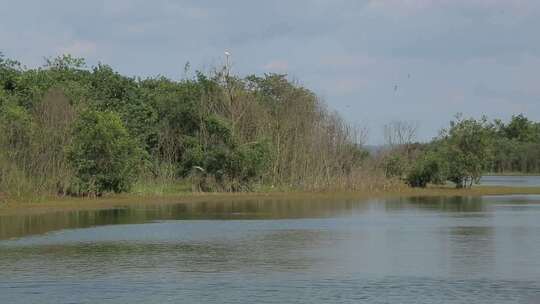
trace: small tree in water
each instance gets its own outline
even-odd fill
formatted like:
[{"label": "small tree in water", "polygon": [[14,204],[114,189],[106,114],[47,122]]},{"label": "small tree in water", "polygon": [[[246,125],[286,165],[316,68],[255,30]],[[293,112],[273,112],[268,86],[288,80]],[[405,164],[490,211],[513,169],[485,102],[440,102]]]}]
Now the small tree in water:
[{"label": "small tree in water", "polygon": [[448,181],[454,182],[457,188],[472,187],[473,183],[478,183],[484,171],[489,165],[492,158],[492,151],[493,125],[489,124],[484,116],[481,120],[469,119],[463,119],[459,113],[455,121],[451,121],[449,129],[443,129],[439,138],[433,141],[421,155],[415,159],[414,163],[408,171],[405,179],[408,184],[413,187],[426,187],[427,183],[442,184]]},{"label": "small tree in water", "polygon": [[448,180],[455,183],[457,188],[471,187],[473,183],[478,183],[481,177],[483,171],[488,165],[491,158],[491,137],[492,127],[488,123],[485,117],[479,120],[472,119],[463,119],[459,113],[455,121],[451,121],[449,129],[442,131],[441,138],[441,152],[448,165]]}]

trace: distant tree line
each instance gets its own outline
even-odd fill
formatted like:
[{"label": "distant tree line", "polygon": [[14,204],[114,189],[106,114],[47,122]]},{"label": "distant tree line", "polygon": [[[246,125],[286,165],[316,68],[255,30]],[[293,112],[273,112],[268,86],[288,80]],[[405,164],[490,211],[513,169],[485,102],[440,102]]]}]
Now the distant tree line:
[{"label": "distant tree line", "polygon": [[84,60],[67,55],[47,60],[44,66],[37,68],[26,68],[18,62],[0,56],[0,194],[16,197],[26,194],[99,195],[105,192],[129,192],[134,184],[189,181],[195,191],[248,191],[265,187],[309,189],[333,188],[337,182],[341,188],[353,187],[356,173],[364,167],[368,154],[362,147],[361,133],[328,109],[314,93],[278,74],[252,75],[242,78],[230,74],[226,67],[209,74],[195,72],[193,76],[178,81],[163,77],[136,78],[122,75],[108,65],[86,66]]},{"label": "distant tree line", "polygon": [[[405,180],[412,187],[425,187],[428,183],[443,184],[449,181],[453,183],[458,187],[469,187],[478,182],[483,174],[488,173],[500,174],[511,173],[519,173],[523,174],[540,173],[540,123],[532,121],[522,114],[514,115],[507,124],[499,120],[489,121],[484,117],[478,120],[472,118],[466,119],[461,115],[456,115],[456,119],[450,122],[449,127],[442,130],[439,136],[429,143],[425,144],[413,143],[410,135],[406,141],[402,141],[385,156],[384,166],[387,176],[397,176]],[[387,128],[395,139],[395,134],[409,134],[403,131],[411,130],[410,124],[403,123],[399,125],[394,124]]]}]

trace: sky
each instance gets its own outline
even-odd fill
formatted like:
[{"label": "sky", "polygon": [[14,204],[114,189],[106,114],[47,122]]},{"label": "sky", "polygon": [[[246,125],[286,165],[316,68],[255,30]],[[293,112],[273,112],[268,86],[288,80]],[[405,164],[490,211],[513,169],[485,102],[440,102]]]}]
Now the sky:
[{"label": "sky", "polygon": [[193,70],[209,71],[225,62],[224,51],[229,50],[232,55],[233,71],[239,75],[273,73],[287,74],[292,79],[316,92],[327,104],[330,109],[338,111],[348,122],[369,129],[368,144],[383,144],[383,126],[392,121],[408,121],[419,125],[418,140],[429,140],[459,112],[467,116],[509,119],[512,115],[522,113],[535,120],[540,120],[540,0],[297,0],[293,1],[219,0],[176,1],[168,0],[97,0],[89,1],[67,0],[0,0],[0,50],[6,57],[20,61],[29,67],[43,65],[44,58],[66,53],[86,58],[88,64],[106,63],[126,75],[147,76],[162,75],[176,79],[186,77],[184,66],[188,61]]}]

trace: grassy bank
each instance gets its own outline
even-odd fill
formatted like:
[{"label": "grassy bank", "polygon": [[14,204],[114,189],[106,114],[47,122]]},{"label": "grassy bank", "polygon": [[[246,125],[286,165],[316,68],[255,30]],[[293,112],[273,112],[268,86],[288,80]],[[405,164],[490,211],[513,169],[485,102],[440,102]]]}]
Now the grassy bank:
[{"label": "grassy bank", "polygon": [[540,194],[540,187],[474,187],[470,189],[458,189],[447,187],[407,188],[409,187],[387,191],[341,192],[264,192],[242,193],[196,193],[186,192],[155,194],[131,194],[111,195],[98,198],[75,198],[69,197],[63,198],[53,197],[37,202],[5,202],[0,204],[0,215],[19,215],[69,211],[106,209],[138,205],[186,203],[214,202],[236,200],[271,199],[303,200],[312,198],[316,199],[333,198],[359,199],[428,196],[467,196]]}]

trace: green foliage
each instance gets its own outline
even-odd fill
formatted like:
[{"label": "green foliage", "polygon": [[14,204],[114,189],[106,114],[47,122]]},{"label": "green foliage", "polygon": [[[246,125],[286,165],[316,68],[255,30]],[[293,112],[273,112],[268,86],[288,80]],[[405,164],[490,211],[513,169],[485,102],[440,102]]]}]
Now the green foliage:
[{"label": "green foliage", "polygon": [[0,91],[13,92],[16,87],[16,80],[20,73],[20,64],[16,61],[5,58],[0,51]]},{"label": "green foliage", "polygon": [[5,152],[11,155],[19,155],[25,152],[30,144],[31,134],[33,129],[31,116],[29,114],[24,108],[12,102],[7,102],[0,105],[0,135],[1,133],[0,142],[1,146],[5,148]]},{"label": "green foliage", "polygon": [[[161,77],[143,79],[121,75],[108,65],[86,66],[83,59],[66,55],[46,60],[44,67],[29,69],[0,55],[0,192],[15,188],[50,194],[98,195],[108,191],[128,191],[136,178],[140,190],[143,180],[151,184],[164,183],[171,189],[190,180],[201,191],[249,191],[261,185],[279,188],[328,189],[335,181],[348,185],[340,189],[357,189],[366,167],[371,170],[369,156],[362,147],[359,133],[326,107],[313,92],[287,79],[286,75],[272,74],[242,78],[221,72],[208,76],[197,71],[193,77],[177,81]],[[516,115],[508,122],[457,118],[441,136],[429,144],[414,144],[400,133],[399,146],[373,166],[388,178],[405,180],[410,186],[423,187],[430,183],[454,182],[459,187],[470,186],[485,172],[540,172],[540,124],[530,120],[523,115]]]},{"label": "green foliage", "polygon": [[540,123],[536,123],[531,121],[522,114],[513,117],[507,125],[500,121],[495,121],[494,125],[493,144],[494,155],[488,170],[497,173],[512,172],[535,173],[540,173]]},{"label": "green foliage", "polygon": [[[466,187],[478,182],[482,174],[488,171],[500,173],[506,171],[527,173],[540,171],[540,124],[531,121],[523,115],[513,116],[510,122],[506,124],[499,120],[489,123],[485,117],[479,120],[471,119],[464,119],[459,115],[450,123],[450,127],[442,132],[440,137],[429,144],[415,159],[406,176],[406,182],[413,187],[424,187],[429,183],[441,183],[447,180],[455,183],[457,187]],[[394,160],[388,164],[393,168],[399,168],[401,161]]]},{"label": "green foliage", "polygon": [[[98,195],[107,191],[127,191],[134,179],[158,179],[170,183],[174,180],[190,177],[195,167],[209,186],[208,190],[243,191],[262,181],[265,176],[274,175],[273,182],[285,183],[302,175],[326,174],[351,173],[364,157],[351,141],[344,139],[342,152],[332,163],[311,160],[311,151],[328,150],[322,157],[331,157],[333,137],[344,131],[325,120],[330,117],[312,92],[288,81],[284,75],[253,76],[243,79],[230,75],[224,79],[221,73],[209,77],[197,71],[194,78],[175,81],[162,77],[143,79],[123,76],[109,66],[101,64],[88,69],[83,59],[67,55],[47,59],[43,67],[32,69],[23,68],[19,63],[5,58],[0,53],[0,99],[1,157],[3,162],[13,164],[9,186],[0,179],[0,189],[12,188],[16,181],[47,193]],[[313,144],[323,142],[312,134],[316,120],[321,121],[320,135],[328,136],[326,148]],[[294,170],[295,165],[309,160],[309,165],[302,165],[304,171]],[[326,165],[317,172],[309,167]],[[144,173],[138,174],[134,168],[142,168]],[[302,144],[303,138],[310,138]]]},{"label": "green foliage", "polygon": [[213,115],[206,118],[205,122],[206,130],[211,138],[212,141],[217,142],[222,142],[226,144],[231,144],[233,140],[232,136],[232,132],[230,122],[222,118]]},{"label": "green foliage", "polygon": [[132,137],[138,140],[140,147],[151,153],[153,149],[155,149],[157,142],[158,126],[158,121],[157,114],[154,108],[150,105],[139,99],[125,104],[122,108],[117,111],[125,123],[127,129]]},{"label": "green foliage", "polygon": [[98,195],[108,191],[120,192],[129,190],[136,177],[138,162],[140,158],[140,152],[134,140],[130,136],[119,116],[113,112],[100,112],[92,110],[88,110],[81,113],[74,127],[73,141],[68,151],[68,158],[75,172],[76,178],[73,184],[72,192],[81,195]]},{"label": "green foliage", "polygon": [[463,187],[478,182],[482,174],[487,167],[491,159],[491,133],[490,126],[485,117],[480,120],[470,119],[463,119],[459,114],[455,121],[451,121],[449,129],[443,132],[441,144],[442,144],[441,150],[448,163],[448,179],[456,184],[457,187]]},{"label": "green foliage", "polygon": [[428,151],[416,160],[410,170],[408,171],[405,179],[407,184],[412,187],[426,187],[428,183],[437,184],[444,184],[447,178],[449,168],[448,167],[448,163],[443,159],[441,154],[434,151]]},{"label": "green foliage", "polygon": [[180,171],[179,176],[186,177],[192,171],[194,167],[205,167],[205,162],[206,154],[203,149],[203,147],[195,137],[185,136],[183,142],[183,151],[182,156],[179,167]]},{"label": "green foliage", "polygon": [[10,95],[7,100],[0,105],[0,192],[4,192],[11,196],[18,197],[32,198],[39,194],[46,194],[62,192],[65,181],[70,172],[66,168],[65,164],[64,143],[69,141],[68,131],[73,112],[66,98],[59,91],[58,94],[50,94],[49,97],[38,103],[36,108],[30,111],[18,104],[17,99]]},{"label": "green foliage", "polygon": [[270,162],[270,151],[269,142],[263,141],[244,144],[237,147],[218,146],[214,148],[207,153],[203,163],[207,173],[217,182],[218,190],[233,191],[240,191],[249,190],[253,182],[261,179]]},{"label": "green foliage", "polygon": [[269,165],[270,157],[270,149],[268,141],[262,141],[260,142],[248,143],[240,146],[233,151],[233,152],[226,168],[228,175],[242,183],[249,184],[250,181],[255,178],[260,178]]},{"label": "green foliage", "polygon": [[64,70],[85,69],[85,60],[82,58],[78,58],[68,54],[66,54],[53,58],[46,58],[45,67],[58,70]]},{"label": "green foliage", "polygon": [[502,125],[501,130],[505,138],[512,140],[516,140],[519,142],[529,142],[540,139],[536,128],[535,124],[532,122],[522,114],[514,115],[511,120],[507,125]]},{"label": "green foliage", "polygon": [[403,177],[406,171],[407,162],[403,156],[396,154],[392,154],[384,158],[383,164],[385,175],[388,178],[398,177],[399,178]]}]

